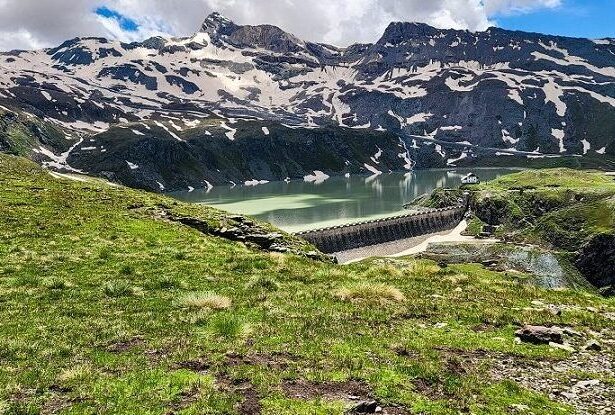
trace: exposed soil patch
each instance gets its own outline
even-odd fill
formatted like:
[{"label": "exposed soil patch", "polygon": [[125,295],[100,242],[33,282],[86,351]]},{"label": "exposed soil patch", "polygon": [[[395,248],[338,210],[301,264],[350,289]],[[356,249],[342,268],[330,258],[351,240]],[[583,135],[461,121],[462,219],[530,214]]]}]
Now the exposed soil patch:
[{"label": "exposed soil patch", "polygon": [[177,363],[173,368],[180,369],[186,369],[195,372],[205,372],[211,368],[211,364],[203,359],[198,359],[196,360],[190,360]]},{"label": "exposed soil patch", "polygon": [[51,385],[48,389],[53,395],[42,405],[40,413],[41,415],[54,414],[61,412],[70,407],[76,403],[83,402],[83,399],[78,397],[71,397],[65,396],[72,391],[72,388],[65,387],[58,385]]},{"label": "exposed soil patch", "polygon": [[260,402],[260,395],[254,386],[249,380],[243,379],[232,379],[226,375],[219,375],[216,382],[219,389],[228,393],[241,395],[242,401],[237,405],[236,409],[240,415],[259,415],[262,411],[262,406]]},{"label": "exposed soil patch", "polygon": [[42,415],[48,415],[55,414],[59,413],[68,408],[80,401],[77,399],[67,399],[61,396],[53,396],[43,404],[40,413]]},{"label": "exposed soil patch", "polygon": [[408,349],[407,347],[403,346],[395,346],[391,349],[399,356],[405,357],[409,359],[415,359],[419,357],[420,357],[420,353],[414,350]]},{"label": "exposed soil patch", "polygon": [[228,353],[226,356],[225,363],[227,366],[256,365],[278,370],[283,370],[289,367],[292,363],[296,361],[297,357],[289,353],[283,352],[277,353],[253,353],[248,355],[244,355],[233,353]]},{"label": "exposed soil patch", "polygon": [[344,401],[348,403],[349,409],[348,414],[357,414],[378,413],[384,415],[405,415],[409,413],[401,407],[380,405],[373,397],[373,393],[367,384],[363,382],[355,380],[351,380],[343,382],[327,382],[319,383],[303,380],[293,380],[282,383],[282,388],[285,394],[290,398],[308,400],[319,399]]},{"label": "exposed soil patch", "polygon": [[282,384],[282,388],[288,397],[300,399],[314,399],[319,398],[329,400],[363,400],[372,398],[372,394],[368,385],[360,381],[332,382],[318,383],[302,380],[291,380]]},{"label": "exposed soil patch", "polygon": [[107,351],[113,353],[122,353],[127,352],[144,344],[143,338],[137,336],[129,339],[111,343],[106,348]]},{"label": "exposed soil patch", "polygon": [[151,363],[158,363],[167,358],[169,354],[167,351],[159,349],[149,349],[144,352],[147,357]]},{"label": "exposed soil patch", "polygon": [[165,414],[167,415],[174,415],[180,412],[180,411],[189,407],[198,400],[199,388],[195,386],[188,390],[182,392],[179,396],[177,401],[172,405],[172,409]]}]

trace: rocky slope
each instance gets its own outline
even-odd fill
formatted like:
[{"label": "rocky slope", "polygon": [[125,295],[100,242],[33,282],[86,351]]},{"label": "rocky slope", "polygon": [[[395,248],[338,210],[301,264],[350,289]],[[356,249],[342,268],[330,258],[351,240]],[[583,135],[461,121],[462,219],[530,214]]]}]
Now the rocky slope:
[{"label": "rocky slope", "polygon": [[[240,26],[214,12],[193,36],[185,38],[154,38],[131,44],[97,38],[75,38],[51,49],[0,53],[0,110],[31,116],[64,131],[73,149],[61,156],[63,149],[42,143],[36,150],[47,155],[49,165],[109,176],[138,187],[173,190],[227,183],[304,177],[320,170],[326,174],[373,173],[424,167],[494,162],[495,157],[508,163],[566,156],[583,156],[607,165],[615,154],[615,41],[578,39],[493,29],[482,32],[443,30],[417,23],[392,23],[377,42],[341,48],[303,41],[274,26]],[[336,151],[348,146],[348,137],[353,137],[361,151]],[[230,161],[242,158],[242,163],[220,161],[228,151]],[[376,154],[388,154],[382,165]],[[312,161],[304,162],[305,154],[313,154]],[[147,171],[139,171],[142,164],[148,166]]]}]

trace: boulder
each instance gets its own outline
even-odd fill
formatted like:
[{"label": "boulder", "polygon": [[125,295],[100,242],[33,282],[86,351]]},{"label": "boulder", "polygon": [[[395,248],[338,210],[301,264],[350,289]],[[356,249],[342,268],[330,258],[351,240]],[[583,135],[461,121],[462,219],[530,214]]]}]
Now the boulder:
[{"label": "boulder", "polygon": [[602,346],[596,341],[592,340],[588,342],[584,348],[584,350],[593,351],[600,351],[602,350]]},{"label": "boulder", "polygon": [[548,344],[550,343],[563,344],[563,335],[562,330],[557,327],[550,327],[526,325],[514,333],[522,342],[534,344]]}]

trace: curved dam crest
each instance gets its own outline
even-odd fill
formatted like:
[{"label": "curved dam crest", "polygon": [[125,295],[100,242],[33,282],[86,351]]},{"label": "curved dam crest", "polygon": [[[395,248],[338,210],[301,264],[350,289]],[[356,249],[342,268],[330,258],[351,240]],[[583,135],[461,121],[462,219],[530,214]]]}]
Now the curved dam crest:
[{"label": "curved dam crest", "polygon": [[385,243],[454,229],[463,219],[467,210],[467,204],[447,208],[435,209],[386,218],[331,227],[295,233],[295,235],[306,240],[314,245],[324,253],[331,254]]}]

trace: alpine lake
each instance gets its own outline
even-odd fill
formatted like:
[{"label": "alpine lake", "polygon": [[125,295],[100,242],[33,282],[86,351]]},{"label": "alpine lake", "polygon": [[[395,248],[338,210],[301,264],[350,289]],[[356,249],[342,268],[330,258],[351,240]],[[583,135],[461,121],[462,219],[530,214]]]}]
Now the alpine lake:
[{"label": "alpine lake", "polygon": [[405,210],[403,205],[440,187],[455,188],[460,186],[462,177],[472,172],[478,175],[481,181],[491,180],[520,170],[512,168],[485,168],[463,169],[439,169],[419,170],[406,173],[393,173],[371,176],[331,177],[323,181],[310,182],[297,180],[288,182],[283,181],[266,183],[254,186],[241,185],[233,186],[216,186],[209,190],[200,189],[189,192],[175,192],[170,195],[180,200],[207,205],[236,214],[247,215],[270,223],[288,232],[296,232],[403,214]]}]

